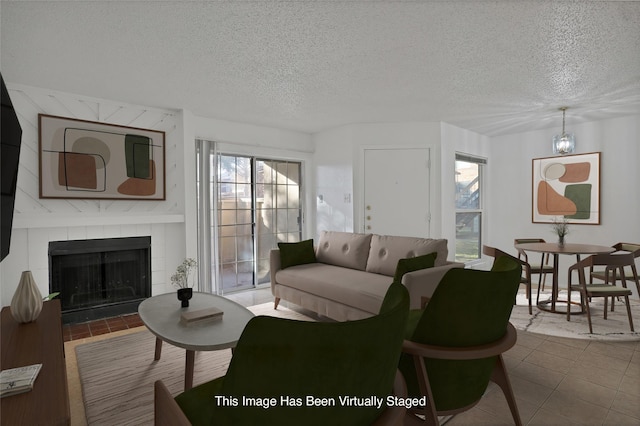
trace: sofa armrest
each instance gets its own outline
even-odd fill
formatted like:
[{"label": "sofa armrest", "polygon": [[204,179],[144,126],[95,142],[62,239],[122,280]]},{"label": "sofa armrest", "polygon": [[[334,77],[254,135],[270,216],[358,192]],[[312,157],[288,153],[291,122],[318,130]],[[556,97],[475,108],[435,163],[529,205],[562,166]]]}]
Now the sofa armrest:
[{"label": "sofa armrest", "polygon": [[274,294],[273,290],[276,283],[275,274],[281,269],[281,265],[280,250],[278,249],[271,249],[270,254],[270,280],[271,284],[272,294]]},{"label": "sofa armrest", "polygon": [[430,298],[447,271],[454,268],[464,268],[465,264],[460,262],[453,262],[447,261],[445,265],[415,271],[406,273],[402,278],[402,282],[408,290],[410,297],[410,309],[419,309],[423,306],[421,302],[423,297]]}]

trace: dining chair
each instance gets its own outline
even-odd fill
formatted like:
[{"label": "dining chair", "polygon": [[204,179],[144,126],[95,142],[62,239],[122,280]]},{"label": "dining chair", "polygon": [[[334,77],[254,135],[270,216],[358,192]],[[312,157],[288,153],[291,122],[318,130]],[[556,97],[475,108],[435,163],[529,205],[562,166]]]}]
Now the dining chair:
[{"label": "dining chair", "polygon": [[439,425],[438,416],[447,416],[469,410],[481,400],[491,380],[500,387],[505,397],[516,425],[522,424],[502,354],[516,344],[517,332],[509,322],[516,295],[520,286],[521,266],[512,256],[499,256],[495,260],[490,271],[457,268],[447,271],[428,304],[421,310],[412,310],[409,315],[399,368],[405,377],[409,396],[413,398],[426,398],[426,405],[411,407],[406,414],[404,425]]},{"label": "dining chair", "polygon": [[[541,256],[541,260],[539,263],[533,262],[529,262],[529,258],[525,249],[517,249],[518,253],[518,258],[522,259],[529,264],[531,274],[538,274],[539,276],[537,295],[537,300],[539,299],[540,289],[545,290],[546,275],[554,275],[554,268],[552,264],[550,264],[550,257],[549,253],[543,253]],[[537,238],[516,238],[514,241],[514,245],[518,244],[535,243],[546,243],[545,239]]]},{"label": "dining chair", "polygon": [[[638,274],[635,262],[628,267],[615,269],[613,271],[613,280],[614,284],[618,280],[622,281],[622,277],[624,276],[625,280],[635,282],[638,295],[640,295],[640,283],[638,279]],[[640,257],[640,244],[619,242],[612,246],[615,250],[613,254],[633,253],[635,259],[636,258]],[[600,270],[596,270],[592,267],[590,270],[590,283],[593,283],[594,278],[602,281],[606,281],[606,277],[608,272],[607,268]]]},{"label": "dining chair", "polygon": [[[629,297],[632,293],[630,289],[626,288],[626,279],[624,275],[621,275],[622,287],[615,284],[612,271],[616,269],[621,269],[626,266],[630,266],[634,264],[634,253],[628,253],[624,254],[601,254],[593,255],[576,263],[569,268],[568,287],[568,304],[570,304],[572,292],[576,291],[580,293],[580,301],[582,308],[582,312],[586,311],[589,327],[589,332],[593,333],[592,321],[589,302],[591,298],[600,297],[604,297],[604,319],[607,320],[608,298],[612,296],[611,307],[612,312],[614,307],[614,297],[624,297],[631,331],[634,331],[633,321],[630,306]],[[605,266],[605,284],[589,284],[586,282],[585,269],[591,270],[595,266]],[[572,278],[572,271],[577,271],[578,279],[578,283],[573,285]],[[570,321],[571,309],[567,309],[567,321]],[[637,274],[634,275],[637,283]]]},{"label": "dining chair", "polygon": [[[238,342],[225,376],[203,383],[174,397],[161,380],[155,382],[154,417],[155,425],[328,425],[396,425],[401,424],[407,409],[402,405],[356,406],[341,403],[340,397],[370,398],[374,396],[386,402],[390,394],[406,401],[406,385],[398,367],[409,308],[409,296],[405,286],[393,282],[387,291],[378,315],[364,319],[344,322],[311,322],[257,315],[248,322]],[[308,397],[318,398],[309,402]]]},{"label": "dining chair", "polygon": [[532,315],[532,306],[531,283],[531,268],[529,264],[525,261],[523,259],[517,258],[503,251],[493,247],[485,245],[483,245],[483,254],[494,258],[495,259],[501,256],[506,256],[512,259],[520,264],[524,275],[520,277],[520,283],[526,285],[526,296],[528,300],[529,310],[529,314]]}]

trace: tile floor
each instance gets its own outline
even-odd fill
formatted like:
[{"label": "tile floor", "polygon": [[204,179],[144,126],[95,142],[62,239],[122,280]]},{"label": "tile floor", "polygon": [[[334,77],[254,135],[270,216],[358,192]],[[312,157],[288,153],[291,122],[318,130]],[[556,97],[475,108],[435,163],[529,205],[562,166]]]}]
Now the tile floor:
[{"label": "tile floor", "polygon": [[[523,424],[532,426],[539,425],[640,425],[640,341],[611,343],[552,337],[518,331],[518,340],[515,346],[504,355]],[[449,420],[446,425],[514,425],[506,401],[500,389],[492,383],[481,401],[476,407]],[[231,294],[226,296],[245,306],[249,306],[273,301],[269,288]],[[134,317],[105,320],[109,330],[124,327],[134,327],[137,323]],[[93,332],[106,333],[104,324],[92,326],[88,323],[79,333]],[[284,306],[298,310],[296,306],[282,302]]]}]

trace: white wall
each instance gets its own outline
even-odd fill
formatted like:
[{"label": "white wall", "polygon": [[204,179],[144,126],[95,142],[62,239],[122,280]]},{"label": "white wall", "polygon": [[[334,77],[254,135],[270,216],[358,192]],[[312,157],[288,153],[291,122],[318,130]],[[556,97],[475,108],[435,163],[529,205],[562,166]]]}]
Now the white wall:
[{"label": "white wall", "polygon": [[[171,291],[170,276],[185,256],[196,258],[197,252],[195,150],[195,138],[202,138],[222,142],[222,146],[235,152],[304,161],[305,175],[313,188],[312,157],[313,148],[310,135],[260,126],[196,117],[188,111],[156,109],[151,107],[125,104],[115,101],[86,97],[7,82],[10,95],[17,112],[23,132],[14,220],[10,254],[0,263],[0,305],[4,306],[9,304],[17,286],[22,270],[31,270],[42,294],[49,294],[48,241],[152,235],[152,295]],[[103,122],[127,126],[166,131],[166,201],[92,200],[66,200],[40,199],[38,185],[38,113]],[[312,220],[307,226],[306,233],[313,232]],[[311,196],[307,194],[306,205],[310,205]]]},{"label": "white wall", "polygon": [[[640,124],[640,116],[627,117],[567,126],[576,136],[576,153],[601,152],[601,225],[571,225],[567,242],[611,245],[621,241],[628,242],[640,242]],[[489,179],[491,188],[489,200],[489,232],[486,239],[487,243],[514,254],[513,237],[539,237],[551,242],[556,240],[549,224],[532,223],[532,158],[552,157],[551,138],[560,129],[552,129],[491,138],[490,145]],[[565,271],[570,264],[576,262],[573,256],[561,256],[560,271]],[[560,285],[567,282],[566,273],[560,272]]]},{"label": "white wall", "polygon": [[[10,254],[0,263],[0,304],[5,305],[9,304],[17,286],[22,270],[31,270],[42,294],[49,294],[48,253],[48,241],[151,235],[152,242],[152,292],[162,292],[168,273],[164,266],[174,263],[167,254],[165,241],[180,235],[180,240],[184,240],[182,228],[184,204],[183,189],[184,181],[179,173],[183,159],[181,152],[182,140],[180,132],[176,131],[180,121],[177,111],[151,108],[20,85],[6,83],[23,131],[12,237]],[[165,131],[167,182],[166,201],[39,199],[38,134],[38,113]]]},{"label": "white wall", "polygon": [[[364,174],[363,167],[364,149],[368,147],[382,147],[429,148],[431,152],[431,175],[430,190],[432,198],[431,215],[430,236],[438,238],[441,234],[441,218],[438,201],[440,197],[440,123],[411,123],[390,123],[354,124],[314,134],[316,175],[316,203],[317,207],[316,236],[323,230],[329,230],[351,232],[362,232]],[[317,198],[322,195],[322,202]]]},{"label": "white wall", "polygon": [[[455,256],[456,223],[455,218],[455,156],[457,152],[483,158],[489,158],[489,138],[471,131],[454,126],[447,123],[442,123],[441,166],[441,195],[440,206],[442,218],[442,238],[448,239],[449,259],[453,260]],[[482,230],[485,238],[490,234],[488,216],[492,215],[488,204],[484,204],[487,211],[483,218]],[[484,176],[483,194],[486,202],[492,192],[491,176]],[[492,159],[488,165],[489,169],[494,165]]]},{"label": "white wall", "polygon": [[[444,123],[406,123],[354,124],[310,135],[303,133],[195,116],[188,111],[156,109],[7,83],[23,129],[23,136],[11,252],[0,265],[0,305],[9,304],[23,270],[31,269],[43,295],[48,293],[48,242],[56,240],[152,235],[152,277],[154,294],[170,290],[168,277],[185,256],[195,257],[197,246],[195,195],[195,138],[216,141],[225,152],[302,161],[306,189],[305,236],[316,237],[321,230],[358,231],[362,190],[362,156],[364,148],[370,146],[429,147],[432,151],[432,211],[431,236],[455,240],[453,171],[456,151],[488,158],[485,192],[487,210],[484,242],[514,253],[513,237],[540,237],[554,240],[548,224],[531,224],[531,167],[533,158],[551,156],[550,139],[557,129],[490,138]],[[167,134],[167,200],[162,202],[147,201],[45,200],[38,198],[38,148],[37,113],[43,113],[145,128],[164,130]],[[601,225],[572,226],[568,241],[610,245],[619,241],[640,242],[640,198],[637,193],[640,182],[640,115],[569,126],[577,138],[577,153],[601,151]],[[573,260],[566,256],[562,258],[561,271]],[[347,194],[351,194],[351,202],[344,201]]]},{"label": "white wall", "polygon": [[[354,232],[354,211],[353,202],[354,158],[352,126],[344,126],[313,135],[313,139],[315,146],[315,187],[313,204],[316,208],[316,227],[313,238],[318,238],[321,231],[328,230],[346,232]],[[344,200],[347,195],[351,197],[351,202]]]},{"label": "white wall", "polygon": [[[532,224],[531,219],[531,175],[532,159],[551,156],[551,139],[558,129],[544,130],[491,138],[445,123],[438,124],[440,131],[434,128],[433,123],[399,123],[395,124],[361,124],[345,126],[314,134],[317,195],[322,195],[323,203],[315,200],[317,206],[316,237],[322,229],[351,232],[358,229],[358,202],[361,198],[361,152],[364,146],[389,144],[406,145],[424,143],[435,147],[432,163],[439,160],[439,170],[434,179],[435,188],[432,192],[433,219],[432,234],[455,242],[455,211],[454,168],[456,151],[489,159],[485,179],[485,214],[483,242],[514,254],[513,239],[517,237],[541,237],[553,242],[554,237],[548,224]],[[567,240],[575,242],[611,245],[619,241],[640,242],[640,200],[638,187],[640,183],[640,116],[622,118],[586,123],[570,127],[577,137],[577,153],[602,151],[601,178],[601,225],[573,225]],[[564,271],[574,259],[564,255],[561,259],[560,271]],[[353,194],[353,204],[344,202],[344,194]],[[560,283],[566,283],[567,277],[561,274]],[[453,247],[451,242],[449,259],[453,258]]]},{"label": "white wall", "polygon": [[[571,126],[571,130],[576,134],[576,153],[601,152],[601,225],[571,225],[568,237],[569,242],[612,244],[619,241],[640,241],[640,199],[639,195],[640,171],[638,164],[640,160],[640,115]],[[554,241],[554,236],[549,225],[532,223],[531,219],[532,199],[532,159],[553,156],[550,141],[555,131],[538,131],[494,138],[491,141],[491,161],[496,166],[489,169],[492,179],[491,220],[492,224],[491,243],[500,246],[513,246],[513,234],[525,237],[539,237]],[[501,208],[506,201],[509,209]]]}]

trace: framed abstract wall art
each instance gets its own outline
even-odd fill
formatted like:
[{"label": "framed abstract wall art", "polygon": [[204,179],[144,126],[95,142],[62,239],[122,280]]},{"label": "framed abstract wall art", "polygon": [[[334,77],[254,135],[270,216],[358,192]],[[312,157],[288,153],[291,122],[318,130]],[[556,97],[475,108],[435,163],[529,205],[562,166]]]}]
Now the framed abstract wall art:
[{"label": "framed abstract wall art", "polygon": [[568,223],[579,224],[600,224],[600,152],[583,154],[533,159],[532,175],[533,189],[533,203],[532,222],[537,223],[551,223],[555,220],[566,219]]},{"label": "framed abstract wall art", "polygon": [[165,132],[68,118],[39,114],[39,168],[40,198],[165,200]]}]

